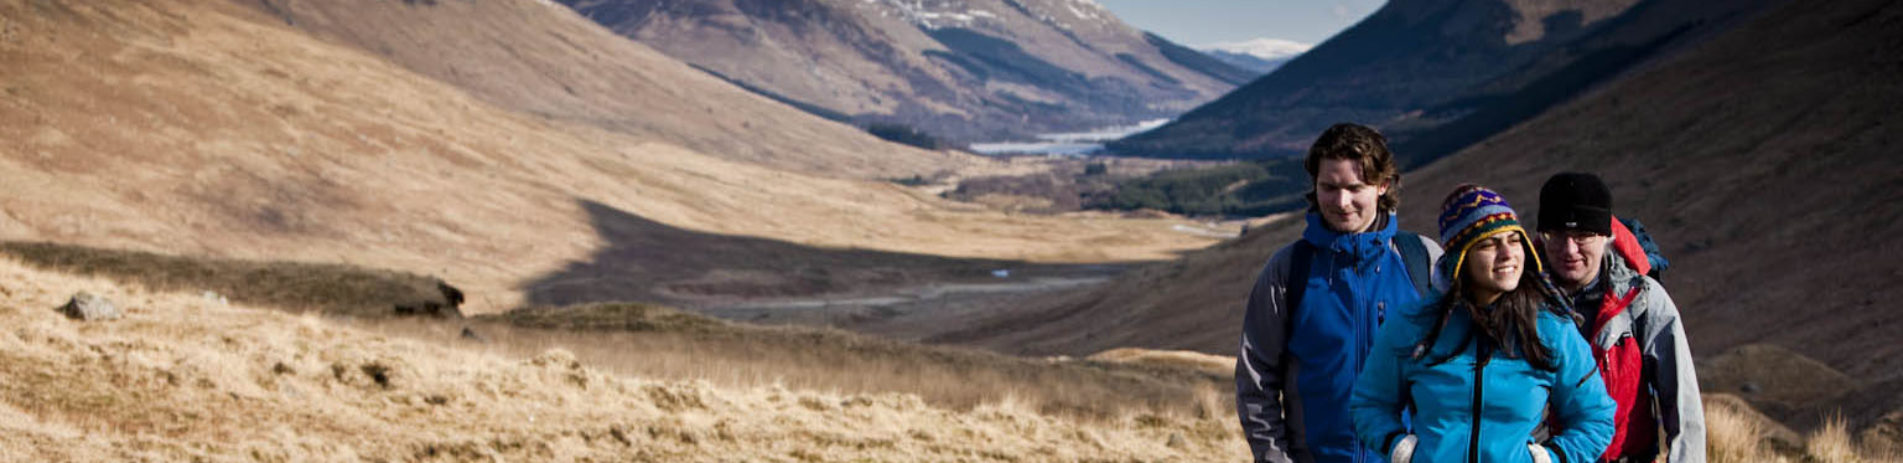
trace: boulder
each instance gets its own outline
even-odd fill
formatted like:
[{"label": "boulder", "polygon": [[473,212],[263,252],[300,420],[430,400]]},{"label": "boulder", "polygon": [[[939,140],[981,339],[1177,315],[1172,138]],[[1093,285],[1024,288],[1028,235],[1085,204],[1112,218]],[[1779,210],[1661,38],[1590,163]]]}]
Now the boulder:
[{"label": "boulder", "polygon": [[57,309],[63,314],[73,319],[85,321],[111,320],[120,318],[123,314],[121,310],[109,300],[84,291],[75,294],[69,302]]}]

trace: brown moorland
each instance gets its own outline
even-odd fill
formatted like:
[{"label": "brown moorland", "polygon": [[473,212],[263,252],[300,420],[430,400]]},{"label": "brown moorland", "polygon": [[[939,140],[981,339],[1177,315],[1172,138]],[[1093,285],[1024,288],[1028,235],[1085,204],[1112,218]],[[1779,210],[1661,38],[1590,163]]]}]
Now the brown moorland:
[{"label": "brown moorland", "polygon": [[[194,294],[159,291],[31,269],[9,259],[0,263],[0,355],[0,461],[354,461],[633,460],[648,461],[939,461],[1010,460],[1108,461],[1126,459],[1216,461],[1246,452],[1214,405],[1194,407],[1202,412],[1145,411],[1143,405],[1106,399],[1090,406],[1110,413],[1097,417],[1038,411],[1039,405],[1011,397],[1008,390],[982,390],[992,397],[964,407],[930,403],[918,394],[721,385],[702,380],[620,376],[570,350],[551,347],[520,358],[495,343],[450,345],[383,334],[321,318],[219,303]],[[52,309],[81,289],[103,296],[125,308],[125,318],[107,322],[77,322]],[[1057,392],[1068,383],[1033,375],[1031,384]],[[721,355],[705,354],[697,367],[725,370]],[[621,350],[613,355],[629,363],[644,363],[641,350]],[[848,362],[801,364],[810,369],[869,367]],[[826,351],[825,343],[806,348],[807,353]],[[980,381],[973,390],[996,384]]]},{"label": "brown moorland", "polygon": [[[712,132],[658,138],[631,134],[635,120],[597,124],[534,115],[495,104],[514,100],[442,83],[352,46],[314,38],[251,6],[217,2],[0,2],[0,137],[0,238],[256,260],[352,264],[436,276],[467,290],[472,314],[524,306],[527,285],[607,246],[584,205],[595,204],[688,232],[761,238],[819,250],[857,248],[899,253],[1031,261],[1110,261],[1163,258],[1211,240],[1170,230],[1174,222],[1085,214],[1053,217],[1011,215],[946,201],[890,182],[811,175],[770,166],[772,159],[697,151],[693,140],[729,138],[762,146],[758,152],[800,153],[782,145],[841,141],[846,150],[934,167],[945,155],[860,139],[857,133],[794,111],[760,109],[766,100],[731,89],[702,102],[685,93],[675,100],[701,103],[703,111],[731,107],[750,125],[786,124],[789,135],[758,140]],[[510,12],[569,16],[552,24],[596,27],[557,6],[519,10],[463,10],[462,2],[443,2],[439,14],[463,12],[498,21]],[[807,170],[878,175],[887,168],[856,170],[854,158],[826,163],[828,149],[786,158]],[[610,115],[635,103],[623,102],[588,110]]]}]

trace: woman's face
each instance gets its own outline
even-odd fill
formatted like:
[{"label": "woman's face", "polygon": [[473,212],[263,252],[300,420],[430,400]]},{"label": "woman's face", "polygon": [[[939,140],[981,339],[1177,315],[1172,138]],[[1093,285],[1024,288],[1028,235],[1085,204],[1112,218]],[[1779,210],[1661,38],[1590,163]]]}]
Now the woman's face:
[{"label": "woman's face", "polygon": [[1463,264],[1465,283],[1477,305],[1490,304],[1501,295],[1517,288],[1524,270],[1523,264],[1525,257],[1523,242],[1525,238],[1521,232],[1513,231],[1492,235],[1476,243],[1469,250]]}]

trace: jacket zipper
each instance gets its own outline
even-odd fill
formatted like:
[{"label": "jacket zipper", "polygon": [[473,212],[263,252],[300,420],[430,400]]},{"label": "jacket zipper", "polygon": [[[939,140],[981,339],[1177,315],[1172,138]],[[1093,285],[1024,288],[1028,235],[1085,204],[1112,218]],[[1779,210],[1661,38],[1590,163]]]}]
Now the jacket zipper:
[{"label": "jacket zipper", "polygon": [[[1354,324],[1355,342],[1351,365],[1356,376],[1362,373],[1361,368],[1365,356],[1364,347],[1364,328],[1365,323],[1363,306],[1365,304],[1355,304],[1351,309]],[[1358,258],[1352,265],[1351,294],[1365,294],[1363,288],[1354,288],[1353,284],[1365,280],[1359,272],[1361,266]],[[1351,445],[1352,460],[1356,463],[1362,463],[1364,450],[1358,440]]]},{"label": "jacket zipper", "polygon": [[1475,346],[1474,389],[1471,416],[1472,427],[1470,432],[1469,463],[1479,463],[1478,448],[1480,441],[1481,417],[1484,387],[1484,369],[1490,359],[1490,354],[1487,350],[1484,340],[1476,340]]},{"label": "jacket zipper", "polygon": [[[1370,301],[1358,301],[1359,305],[1353,309],[1355,325],[1355,355],[1352,364],[1357,377],[1361,372],[1365,359],[1372,335],[1366,324],[1367,307]],[[1355,278],[1350,281],[1358,281],[1369,285],[1350,294],[1370,294],[1372,289],[1374,277],[1360,273],[1362,263],[1357,259],[1352,267]],[[1351,447],[1354,463],[1361,463],[1365,460],[1364,456],[1365,450],[1360,442],[1356,440]],[[1381,268],[1379,259],[1377,260],[1373,271],[1378,274]],[[1378,294],[1369,300],[1379,300]]]},{"label": "jacket zipper", "polygon": [[[1368,301],[1354,301],[1361,303],[1352,308],[1355,330],[1355,355],[1351,364],[1357,376],[1362,373],[1362,368],[1372,335],[1366,326]],[[1351,265],[1351,294],[1369,294],[1373,284],[1373,278],[1360,272],[1362,268],[1360,259],[1355,259]],[[1364,456],[1365,450],[1360,441],[1352,442],[1351,450],[1354,463],[1361,463],[1365,460]],[[1370,287],[1358,288],[1352,287],[1357,282],[1368,283]],[[1374,269],[1377,275],[1380,271],[1380,260],[1376,260]],[[1379,300],[1378,295],[1369,300]]]}]

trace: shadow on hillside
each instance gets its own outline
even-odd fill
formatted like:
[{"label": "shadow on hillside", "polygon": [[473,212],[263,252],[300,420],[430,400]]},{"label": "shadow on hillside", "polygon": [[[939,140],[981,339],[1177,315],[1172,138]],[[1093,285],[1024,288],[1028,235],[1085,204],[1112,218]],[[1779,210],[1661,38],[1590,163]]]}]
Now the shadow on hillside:
[{"label": "shadow on hillside", "polygon": [[1059,275],[1081,271],[1102,272],[1105,266],[1067,266],[984,259],[964,259],[857,249],[829,249],[754,237],[714,234],[682,229],[647,219],[594,201],[579,200],[606,246],[588,258],[536,279],[525,288],[529,306],[555,306],[614,301],[651,301],[686,307],[697,307],[748,300],[848,295],[862,296],[927,283],[994,281],[993,270],[1009,270],[1012,279]]},{"label": "shadow on hillside", "polygon": [[287,261],[264,261],[167,254],[46,242],[0,241],[0,254],[41,269],[86,276],[101,277],[162,291],[206,292],[208,299],[277,308],[292,312],[316,311],[327,315],[380,319],[393,316],[416,315],[460,319],[461,291],[436,277],[349,265]]}]

